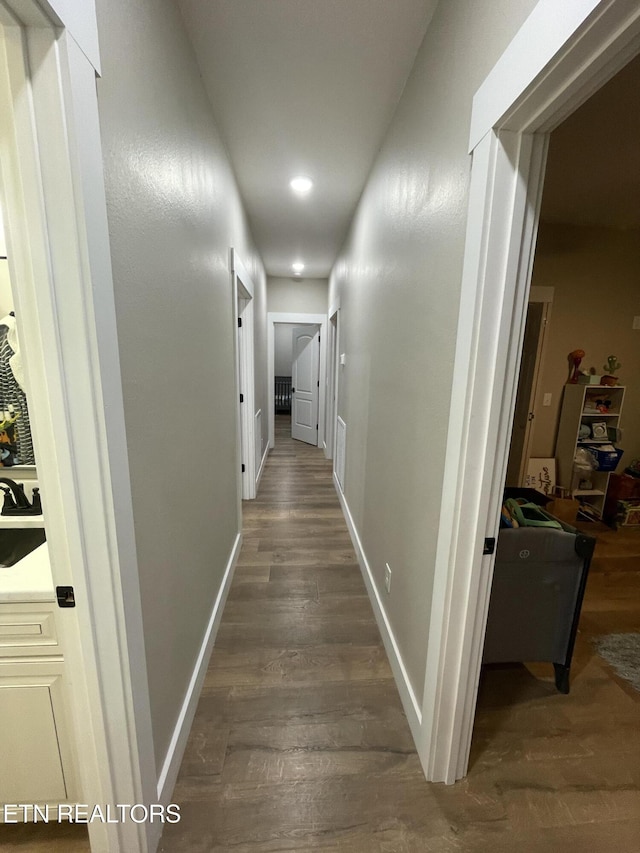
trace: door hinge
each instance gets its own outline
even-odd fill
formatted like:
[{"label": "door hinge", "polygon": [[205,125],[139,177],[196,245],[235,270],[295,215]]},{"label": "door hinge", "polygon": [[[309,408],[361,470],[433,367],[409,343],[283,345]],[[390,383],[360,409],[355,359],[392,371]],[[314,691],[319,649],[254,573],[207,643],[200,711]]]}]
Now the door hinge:
[{"label": "door hinge", "polygon": [[60,608],[71,608],[76,606],[75,595],[74,590],[72,586],[56,586],[56,595],[58,604]]},{"label": "door hinge", "polygon": [[316,430],[320,429],[319,428],[319,424],[316,425]]},{"label": "door hinge", "polygon": [[242,319],[240,318],[238,318],[238,327],[241,328],[242,326]]},{"label": "door hinge", "polygon": [[246,467],[245,469],[245,464],[242,464],[241,467],[241,472],[244,473],[245,473]]},{"label": "door hinge", "polygon": [[244,396],[241,392],[240,397],[240,403],[243,403],[244,401]]},{"label": "door hinge", "polygon": [[317,384],[318,389],[320,387],[320,383],[318,379]]},{"label": "door hinge", "polygon": [[495,550],[496,539],[493,537],[489,537],[484,539],[483,555],[490,555],[494,554]]}]

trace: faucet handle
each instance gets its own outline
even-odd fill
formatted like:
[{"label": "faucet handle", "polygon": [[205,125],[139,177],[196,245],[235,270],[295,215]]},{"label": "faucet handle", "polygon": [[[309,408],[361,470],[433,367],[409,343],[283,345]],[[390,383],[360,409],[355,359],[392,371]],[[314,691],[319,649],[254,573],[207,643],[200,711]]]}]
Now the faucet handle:
[{"label": "faucet handle", "polygon": [[14,509],[16,506],[16,504],[11,493],[11,490],[5,486],[1,487],[4,494],[4,498],[2,508],[0,514],[8,514],[4,511]]},{"label": "faucet handle", "polygon": [[42,505],[41,500],[40,491],[38,487],[34,487],[32,494],[32,509],[34,514],[42,514]]}]

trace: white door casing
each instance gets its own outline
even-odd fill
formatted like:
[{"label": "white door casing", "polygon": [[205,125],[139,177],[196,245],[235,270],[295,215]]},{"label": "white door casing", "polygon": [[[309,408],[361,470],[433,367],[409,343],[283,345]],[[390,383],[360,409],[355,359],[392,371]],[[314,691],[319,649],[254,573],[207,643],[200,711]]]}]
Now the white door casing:
[{"label": "white door casing", "polygon": [[317,446],[318,442],[318,420],[320,344],[320,334],[317,328],[303,326],[292,329],[293,347],[292,378],[292,409],[291,426],[292,438]]},{"label": "white door casing", "polygon": [[[254,286],[251,277],[239,258],[237,251],[232,248],[230,252],[230,264],[232,279],[232,290],[234,342],[236,373],[236,389],[238,458],[237,463],[241,500],[255,499],[256,494],[256,484],[258,473],[255,456],[256,436],[254,338]],[[238,503],[239,517],[241,527],[241,503]]]},{"label": "white door casing", "polygon": [[505,474],[549,132],[640,51],[640,6],[611,0],[574,0],[564,5],[560,16],[556,0],[541,0],[474,97],[469,148],[473,155],[456,355],[442,497],[423,704],[423,721],[416,741],[427,779],[451,783],[465,775],[468,762],[494,557],[483,557],[483,539],[496,536]]},{"label": "white door casing", "polygon": [[[45,0],[4,0],[0,8],[0,82],[3,190],[16,305],[29,388],[39,478],[46,496],[45,518],[54,585],[73,585],[78,606],[60,612],[59,630],[68,669],[74,673],[67,686],[82,799],[89,804],[157,802],[157,777],[153,748],[126,446],[115,461],[106,437],[125,433],[94,68],[79,28],[72,39]],[[92,849],[140,853],[156,846],[158,826],[93,822],[88,828]],[[84,20],[91,18],[89,5],[70,1],[65,11]]]},{"label": "white door casing", "polygon": [[323,314],[276,312],[267,312],[267,356],[268,388],[268,423],[269,447],[273,448],[275,444],[275,395],[274,391],[275,361],[275,325],[279,323],[297,325],[306,325],[310,324],[320,326],[320,390],[318,406],[318,446],[322,447],[325,439],[325,421],[327,358],[327,315]]},{"label": "white door casing", "polygon": [[334,459],[336,450],[336,432],[339,368],[338,370],[339,352],[340,321],[339,300],[336,304],[331,306],[328,313],[329,322],[328,326],[329,340],[327,355],[327,373],[325,382],[326,394],[325,439],[324,444],[326,458]]}]

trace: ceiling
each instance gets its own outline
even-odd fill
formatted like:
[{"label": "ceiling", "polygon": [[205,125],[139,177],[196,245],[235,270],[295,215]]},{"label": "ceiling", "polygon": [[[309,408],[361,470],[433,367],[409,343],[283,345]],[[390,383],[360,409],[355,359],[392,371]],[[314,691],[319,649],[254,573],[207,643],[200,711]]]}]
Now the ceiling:
[{"label": "ceiling", "polygon": [[550,222],[625,228],[640,228],[640,56],[637,56],[614,77],[562,123],[551,135],[542,204],[541,219]]},{"label": "ceiling", "polygon": [[[269,276],[290,277],[294,260],[305,263],[303,278],[327,278],[343,241],[369,172],[408,77],[437,0],[178,0],[196,54],[220,132],[228,149],[256,243]],[[302,174],[314,180],[314,188],[306,198],[295,197],[288,186],[291,177]]]}]

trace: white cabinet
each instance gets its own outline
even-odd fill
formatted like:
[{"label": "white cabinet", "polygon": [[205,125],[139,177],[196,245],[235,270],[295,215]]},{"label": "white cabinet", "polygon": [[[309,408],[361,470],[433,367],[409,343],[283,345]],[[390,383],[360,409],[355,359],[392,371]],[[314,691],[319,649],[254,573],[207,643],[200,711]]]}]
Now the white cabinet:
[{"label": "white cabinet", "polygon": [[55,627],[57,605],[53,602],[32,603],[0,603],[0,803],[51,805],[78,801],[64,687],[65,665],[57,639]]},{"label": "white cabinet", "polygon": [[[588,478],[589,484],[580,483],[574,472],[574,460],[578,447],[616,444],[615,433],[620,424],[625,392],[624,386],[566,385],[564,391],[555,454],[558,467],[558,483],[580,502],[589,517],[601,518],[611,471],[595,469]],[[593,428],[603,426],[608,434],[602,436]]]}]

